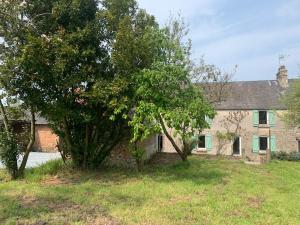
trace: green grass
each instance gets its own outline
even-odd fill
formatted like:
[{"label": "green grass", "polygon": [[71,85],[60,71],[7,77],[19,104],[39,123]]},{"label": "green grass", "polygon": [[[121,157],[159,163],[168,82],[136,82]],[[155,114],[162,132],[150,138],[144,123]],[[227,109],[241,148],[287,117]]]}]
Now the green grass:
[{"label": "green grass", "polygon": [[148,166],[143,173],[139,175],[135,171],[112,168],[87,173],[73,170],[59,161],[53,161],[36,169],[28,170],[24,180],[16,181],[7,181],[4,173],[0,171],[0,224],[36,224],[46,222],[46,224],[130,224],[159,225],[168,224],[172,225],[191,224],[264,224],[300,224],[300,163],[275,161],[265,166],[251,166],[235,160],[209,160],[194,156],[189,159],[189,163],[176,162],[170,165]]}]

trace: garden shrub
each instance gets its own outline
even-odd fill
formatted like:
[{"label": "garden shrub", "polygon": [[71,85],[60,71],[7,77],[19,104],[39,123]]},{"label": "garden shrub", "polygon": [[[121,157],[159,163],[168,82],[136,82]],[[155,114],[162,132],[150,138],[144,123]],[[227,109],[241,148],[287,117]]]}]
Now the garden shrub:
[{"label": "garden shrub", "polygon": [[18,159],[21,152],[21,148],[17,141],[16,137],[12,134],[9,134],[9,135],[5,132],[0,132],[0,160],[3,165],[4,165],[11,176],[14,179],[18,177]]},{"label": "garden shrub", "polygon": [[293,152],[289,153],[281,151],[279,152],[272,153],[272,159],[282,160],[289,161],[300,161],[300,153],[298,152]]},{"label": "garden shrub", "polygon": [[136,162],[138,171],[141,172],[143,169],[144,161],[145,151],[146,153],[145,149],[144,149],[136,144],[133,144],[129,146],[129,151],[132,156],[135,160]]}]

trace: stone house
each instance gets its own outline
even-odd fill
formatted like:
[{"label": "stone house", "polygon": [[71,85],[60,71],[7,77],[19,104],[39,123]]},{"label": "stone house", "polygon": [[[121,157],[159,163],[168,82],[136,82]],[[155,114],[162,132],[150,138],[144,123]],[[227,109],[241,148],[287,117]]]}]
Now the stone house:
[{"label": "stone house", "polygon": [[[217,113],[215,117],[212,121],[208,121],[211,127],[203,131],[199,136],[199,142],[197,147],[193,152],[200,154],[209,154],[214,155],[219,154],[239,156],[243,156],[252,161],[257,160],[259,154],[269,149],[273,152],[280,151],[291,152],[300,151],[300,132],[298,135],[297,129],[287,128],[280,116],[287,110],[279,98],[286,92],[293,80],[289,80],[287,71],[285,66],[280,66],[276,80],[248,81],[234,82],[230,83],[230,94],[226,100],[215,107]],[[162,136],[162,148],[164,152],[175,152],[173,147],[165,135]],[[231,131],[239,130],[235,133],[235,138],[228,140],[221,140],[220,135]],[[230,126],[226,125],[225,121],[230,121],[233,123]],[[237,117],[241,119],[234,120]],[[176,143],[180,143],[179,139]]]},{"label": "stone house", "polygon": [[[197,154],[205,154],[214,155],[219,154],[239,156],[243,156],[251,160],[257,160],[260,152],[270,149],[272,152],[279,151],[291,152],[300,151],[300,131],[298,134],[297,129],[287,128],[280,116],[287,110],[280,99],[288,89],[293,80],[289,80],[287,70],[283,65],[279,69],[276,80],[244,81],[234,82],[230,83],[230,94],[226,100],[215,106],[217,114],[213,120],[209,121],[211,128],[203,131],[199,136],[199,142],[197,147],[193,152]],[[46,120],[37,116],[36,123],[36,141],[34,145],[34,150],[39,151],[52,152],[57,151],[56,146],[59,138],[53,133]],[[157,152],[176,152],[166,135],[154,135],[142,144],[146,152],[146,159],[148,159]],[[120,144],[112,153],[112,164],[122,164],[126,165],[133,161],[124,144]],[[224,134],[228,132],[228,127],[224,126],[224,121],[231,116],[244,114],[238,124],[231,124],[230,131],[235,130],[235,126],[239,128],[239,132],[235,133],[236,137],[232,140],[221,141],[219,134]],[[175,140],[180,144],[180,139]]]}]

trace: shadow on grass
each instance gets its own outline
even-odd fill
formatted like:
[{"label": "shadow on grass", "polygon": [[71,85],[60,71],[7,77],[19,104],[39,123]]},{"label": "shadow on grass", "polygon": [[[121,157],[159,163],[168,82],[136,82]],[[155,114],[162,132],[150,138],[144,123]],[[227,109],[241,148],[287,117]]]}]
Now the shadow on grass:
[{"label": "shadow on grass", "polygon": [[103,224],[115,225],[120,224],[116,219],[109,215],[108,211],[99,205],[85,205],[76,203],[67,198],[61,198],[57,196],[37,195],[38,196],[19,195],[15,196],[0,196],[0,202],[6,204],[1,204],[0,211],[0,224],[26,224],[30,225],[43,224],[72,224],[76,223],[93,224],[97,224],[92,221],[103,221]]},{"label": "shadow on grass", "polygon": [[227,173],[218,169],[216,165],[218,163],[215,161],[211,161],[193,158],[186,162],[179,161],[171,165],[150,167],[146,168],[145,174],[150,176],[154,180],[160,182],[172,182],[185,181],[192,182],[198,185],[215,184],[221,183],[223,179],[227,176]]},{"label": "shadow on grass", "polygon": [[[97,216],[109,220],[115,220],[109,216],[109,207],[115,205],[125,208],[129,206],[135,208],[141,208],[145,203],[145,195],[151,195],[151,190],[152,180],[156,183],[172,184],[182,182],[182,186],[186,185],[185,182],[190,182],[196,185],[207,185],[211,184],[216,185],[223,183],[224,179],[228,174],[217,165],[221,162],[217,160],[208,160],[195,157],[191,157],[188,162],[174,161],[167,163],[147,165],[142,173],[137,173],[135,169],[110,168],[104,167],[96,171],[80,171],[72,169],[71,165],[65,165],[60,161],[52,161],[38,168],[31,169],[26,171],[25,184],[29,181],[28,188],[32,185],[38,189],[32,196],[24,195],[19,192],[15,195],[7,195],[4,187],[0,194],[0,224],[10,220],[16,221],[20,218],[28,224],[34,224],[40,218],[44,218],[48,223],[47,219],[56,218],[56,224],[63,224],[72,221],[81,221],[86,222],[90,216]],[[9,192],[12,186],[9,185],[6,187]],[[149,190],[143,190],[145,184]],[[122,191],[122,188],[128,188],[128,190]],[[107,209],[102,207],[108,205]],[[65,182],[58,182],[62,180]]]},{"label": "shadow on grass", "polygon": [[192,182],[198,185],[205,184],[216,184],[221,182],[228,174],[217,165],[221,162],[217,160],[202,159],[196,156],[190,157],[189,161],[185,162],[178,160],[174,154],[170,154],[170,162],[166,162],[169,156],[165,154],[159,157],[164,158],[164,159],[158,163],[151,163],[145,167],[142,173],[138,173],[135,168],[131,169],[127,169],[114,167],[103,167],[98,170],[90,171],[82,171],[73,169],[70,163],[66,165],[60,160],[51,161],[37,168],[27,170],[25,179],[31,181],[40,181],[44,179],[48,176],[58,176],[65,181],[57,184],[79,184],[87,182],[99,182],[103,185],[116,185],[138,180],[145,178],[149,178],[157,182],[172,182],[187,181]]}]

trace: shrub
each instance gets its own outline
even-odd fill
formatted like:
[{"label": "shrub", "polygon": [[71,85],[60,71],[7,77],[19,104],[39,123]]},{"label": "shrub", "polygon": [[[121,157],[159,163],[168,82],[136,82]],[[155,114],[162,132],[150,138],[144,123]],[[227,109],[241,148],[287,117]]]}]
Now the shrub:
[{"label": "shrub", "polygon": [[281,151],[280,152],[272,153],[272,159],[282,160],[291,161],[300,161],[300,153],[298,152],[293,152],[289,153]]},{"label": "shrub", "polygon": [[17,162],[21,151],[21,148],[17,141],[16,137],[12,134],[9,135],[5,132],[0,132],[0,160],[3,165],[4,165],[11,176],[14,179],[18,177],[18,166]]},{"label": "shrub", "polygon": [[293,152],[291,153],[290,154],[288,160],[291,161],[300,161],[300,153],[298,152]]},{"label": "shrub", "polygon": [[137,166],[138,171],[141,172],[143,168],[144,160],[145,150],[141,147],[136,144],[134,144],[129,146],[129,151],[133,158],[135,159]]}]

